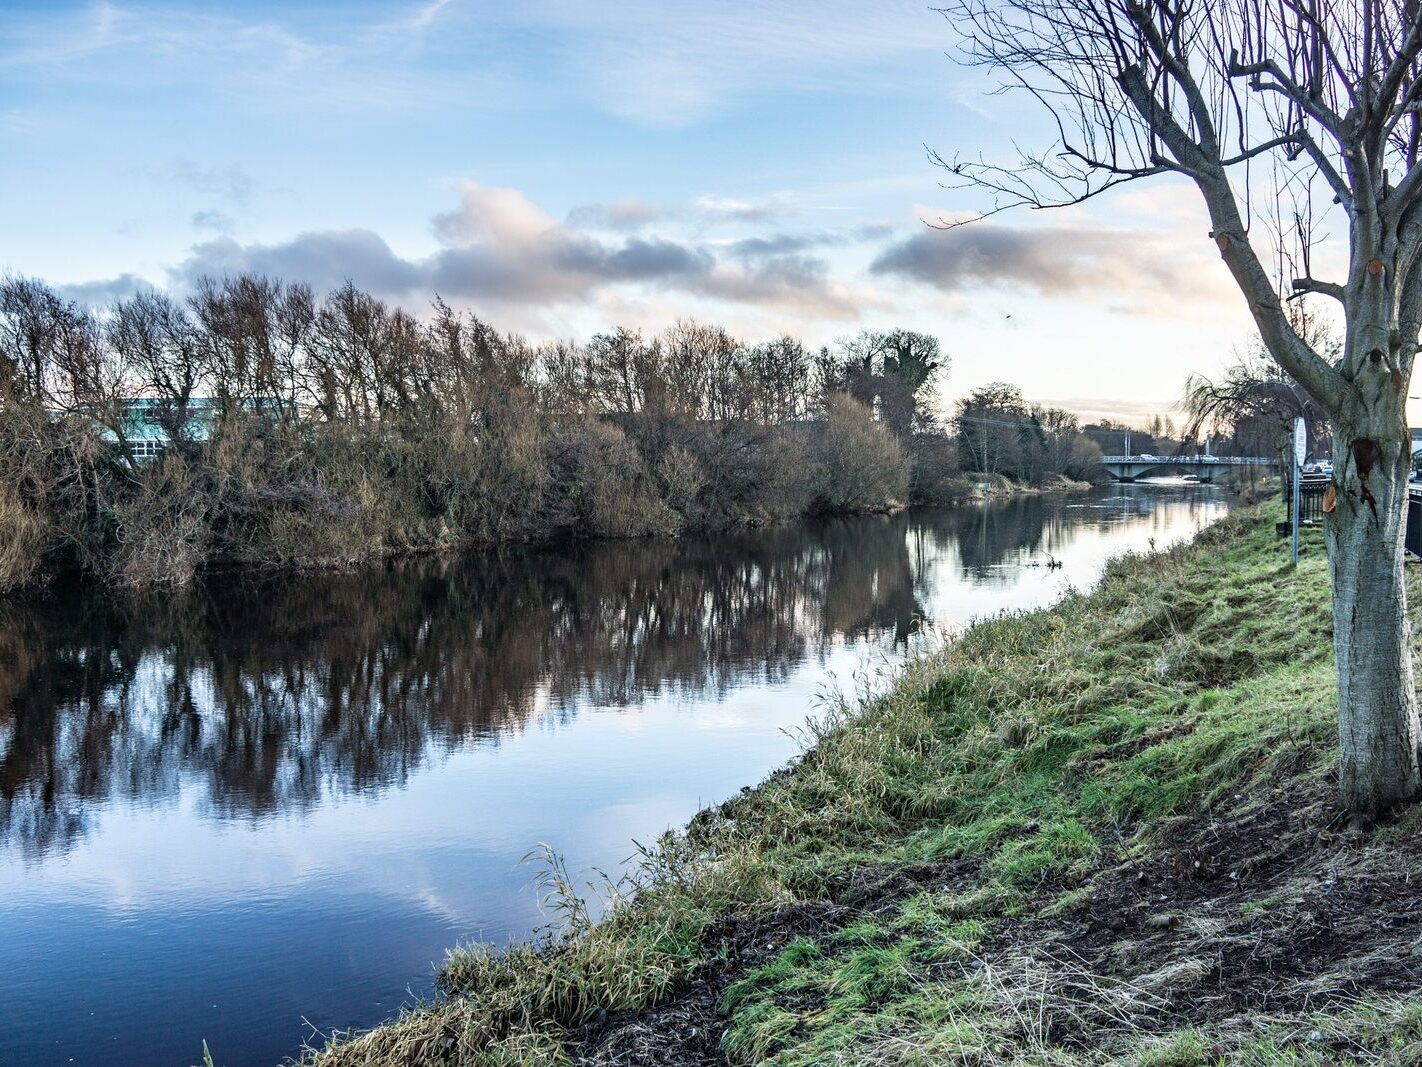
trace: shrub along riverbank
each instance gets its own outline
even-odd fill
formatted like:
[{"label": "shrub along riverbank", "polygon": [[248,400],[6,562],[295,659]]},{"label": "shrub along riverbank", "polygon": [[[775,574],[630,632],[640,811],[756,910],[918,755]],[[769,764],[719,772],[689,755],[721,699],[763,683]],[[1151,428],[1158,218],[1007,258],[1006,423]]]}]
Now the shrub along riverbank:
[{"label": "shrub along riverbank", "polygon": [[442,998],[364,1036],[338,1041],[310,1059],[321,1067],[427,1063],[776,1064],[875,1063],[1412,1063],[1422,1059],[1422,957],[1415,948],[1422,915],[1422,834],[1416,809],[1385,825],[1351,830],[1336,818],[1328,575],[1321,542],[1308,539],[1297,571],[1274,536],[1271,511],[1249,510],[1164,553],[1116,560],[1092,594],[1070,596],[1052,610],[982,621],[950,646],[911,665],[889,695],[833,714],[801,760],[659,842],[602,922],[591,923],[554,865],[551,887],[573,932],[564,940],[500,952],[463,947],[442,968]]},{"label": "shrub along riverbank", "polygon": [[[890,510],[912,502],[944,502],[978,494],[973,451],[940,429],[927,400],[946,363],[933,337],[907,330],[865,332],[814,352],[790,336],[748,345],[719,327],[681,320],[652,337],[622,328],[586,340],[532,343],[436,301],[423,320],[348,285],[319,299],[307,286],[244,275],[202,282],[186,300],[146,291],[97,311],[79,306],[36,280],[0,277],[0,594],[69,567],[124,585],[182,584],[211,563],[309,567],[508,541],[639,536],[772,523],[808,514]],[[988,468],[1033,485],[1096,474],[1100,451],[1084,445],[1074,417],[1048,409],[1024,409]],[[1013,464],[998,462],[1009,443]]]}]

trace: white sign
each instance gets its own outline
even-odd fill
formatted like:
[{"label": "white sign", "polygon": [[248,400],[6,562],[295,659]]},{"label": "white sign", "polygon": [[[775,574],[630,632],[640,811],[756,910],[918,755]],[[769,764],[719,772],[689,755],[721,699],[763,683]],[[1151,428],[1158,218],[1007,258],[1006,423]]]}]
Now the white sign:
[{"label": "white sign", "polygon": [[1296,466],[1302,467],[1307,455],[1308,438],[1305,418],[1297,417],[1294,423],[1294,453]]}]

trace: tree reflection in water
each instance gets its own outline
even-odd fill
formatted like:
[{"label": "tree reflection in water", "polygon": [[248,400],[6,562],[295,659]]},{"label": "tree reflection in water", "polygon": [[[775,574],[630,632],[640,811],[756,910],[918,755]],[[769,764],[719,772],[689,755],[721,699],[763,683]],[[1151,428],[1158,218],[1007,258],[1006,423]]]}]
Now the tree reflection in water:
[{"label": "tree reflection in water", "polygon": [[343,573],[211,579],[190,592],[136,602],[60,586],[36,602],[0,604],[0,845],[33,857],[72,846],[108,801],[160,805],[192,790],[211,817],[250,819],[308,809],[329,795],[377,790],[403,781],[433,755],[455,746],[497,742],[539,716],[571,717],[586,707],[633,707],[655,693],[717,699],[740,685],[776,682],[838,640],[891,635],[896,645],[907,641],[939,568],[955,558],[964,579],[991,586],[1009,564],[1060,549],[1084,520],[1059,498],[1028,498],[1006,503],[826,522],[696,539],[593,543],[554,549],[510,551],[460,560],[417,560]]},{"label": "tree reflection in water", "polygon": [[833,637],[906,630],[918,611],[912,590],[904,516],[822,523],[704,539],[586,544],[563,549],[509,552],[456,561],[418,560],[346,573],[211,580],[191,592],[138,602],[113,600],[92,591],[58,588],[39,601],[0,608],[0,845],[33,855],[71,846],[106,800],[161,803],[196,785],[204,808],[216,817],[248,818],[308,808],[330,792],[363,792],[399,783],[442,747],[493,742],[543,713],[567,718],[585,706],[626,707],[668,691],[713,698],[747,682],[779,680]]}]

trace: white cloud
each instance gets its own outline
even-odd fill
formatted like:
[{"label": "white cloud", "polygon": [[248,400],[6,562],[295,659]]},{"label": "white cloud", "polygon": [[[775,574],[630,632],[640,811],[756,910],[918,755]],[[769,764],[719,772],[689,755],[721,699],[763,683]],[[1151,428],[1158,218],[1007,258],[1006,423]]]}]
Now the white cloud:
[{"label": "white cloud", "polygon": [[871,5],[849,0],[825,0],[811,8],[785,0],[727,0],[713,5],[684,0],[631,0],[613,5],[591,5],[575,0],[528,0],[507,17],[563,34],[570,42],[567,55],[608,112],[630,121],[660,127],[692,123],[765,89],[835,90],[850,76],[860,88],[878,80],[893,84],[903,73],[892,71],[894,57],[942,50],[941,24],[925,5],[907,0],[879,0]]},{"label": "white cloud", "polygon": [[750,200],[710,195],[703,195],[696,200],[696,207],[709,217],[745,222],[757,222],[769,220],[785,213],[784,197],[757,200]]},{"label": "white cloud", "polygon": [[433,23],[440,14],[449,4],[451,0],[433,0],[417,7],[407,23],[410,29],[418,31],[426,28]]}]

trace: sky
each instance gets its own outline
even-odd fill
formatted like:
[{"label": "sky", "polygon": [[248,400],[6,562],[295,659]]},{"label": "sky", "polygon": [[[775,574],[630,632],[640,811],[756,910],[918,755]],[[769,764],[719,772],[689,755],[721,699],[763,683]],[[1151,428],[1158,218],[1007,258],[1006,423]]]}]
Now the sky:
[{"label": "sky", "polygon": [[580,337],[621,324],[654,332],[682,316],[720,322],[751,342],[786,332],[817,346],[864,329],[903,327],[936,334],[952,364],[941,386],[944,402],[993,380],[1016,382],[1029,398],[1134,421],[1171,408],[1190,372],[1215,373],[1253,336],[1243,299],[1231,286],[1195,190],[1171,180],[1134,184],[1083,206],[1051,212],[1012,212],[946,231],[932,223],[968,218],[992,205],[929,161],[928,154],[1012,160],[1015,142],[1040,148],[1053,139],[1041,112],[953,59],[956,30],[926,3],[897,0],[601,0],[67,3],[62,0],[4,0],[0,19],[0,270],[44,278],[72,297],[99,305],[148,285],[183,291],[199,277],[253,269],[329,290],[347,279],[420,313],[435,295],[533,339]]}]

